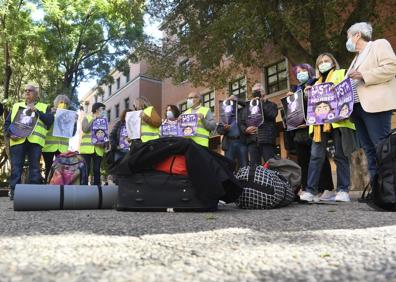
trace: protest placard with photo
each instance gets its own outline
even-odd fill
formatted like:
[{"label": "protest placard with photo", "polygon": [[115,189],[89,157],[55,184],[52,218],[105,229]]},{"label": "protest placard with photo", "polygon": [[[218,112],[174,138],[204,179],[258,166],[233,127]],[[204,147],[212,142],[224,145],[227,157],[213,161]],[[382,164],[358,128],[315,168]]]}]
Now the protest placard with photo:
[{"label": "protest placard with photo", "polygon": [[142,138],[141,137],[141,118],[140,116],[142,112],[141,110],[139,111],[131,111],[126,113],[126,124],[127,134],[129,138],[133,140]]},{"label": "protest placard with photo", "polygon": [[224,124],[230,125],[236,121],[237,117],[237,108],[238,104],[237,101],[229,100],[219,101],[220,105],[219,104],[220,113],[220,121],[223,125]]},{"label": "protest placard with photo", "polygon": [[35,112],[27,108],[19,107],[19,108],[9,128],[11,135],[23,138],[30,136],[34,129],[38,121],[38,114]]},{"label": "protest placard with photo", "polygon": [[103,144],[109,141],[108,124],[108,122],[106,118],[97,118],[93,121],[92,126],[91,134],[92,142],[92,143],[96,145],[99,144]]},{"label": "protest placard with photo", "polygon": [[308,92],[307,122],[307,125],[317,125],[339,121],[349,117],[353,108],[353,89],[349,77],[336,86],[332,83],[324,83],[313,86]]},{"label": "protest placard with photo", "polygon": [[61,109],[57,109],[55,115],[53,131],[53,136],[60,137],[69,138],[73,137],[73,133],[75,124],[76,122],[77,112],[69,110]]},{"label": "protest placard with photo", "polygon": [[300,90],[287,97],[282,98],[281,100],[285,114],[285,119],[286,127],[287,131],[294,130],[298,128],[306,123],[305,119],[304,100],[304,93]]},{"label": "protest placard with photo", "polygon": [[247,118],[246,123],[248,127],[250,126],[259,127],[264,121],[264,116],[261,101],[260,99],[253,99],[249,102],[248,109],[248,114]]},{"label": "protest placard with photo", "polygon": [[179,116],[178,136],[184,137],[191,136],[195,136],[198,124],[198,115],[196,114],[183,114]]},{"label": "protest placard with photo", "polygon": [[160,135],[165,137],[166,136],[178,136],[179,128],[178,122],[177,120],[173,121],[167,120],[164,122],[163,122],[160,128]]},{"label": "protest placard with photo", "polygon": [[120,148],[122,150],[128,150],[129,146],[130,146],[130,142],[128,140],[128,136],[127,132],[126,125],[122,125],[120,128],[119,149]]}]

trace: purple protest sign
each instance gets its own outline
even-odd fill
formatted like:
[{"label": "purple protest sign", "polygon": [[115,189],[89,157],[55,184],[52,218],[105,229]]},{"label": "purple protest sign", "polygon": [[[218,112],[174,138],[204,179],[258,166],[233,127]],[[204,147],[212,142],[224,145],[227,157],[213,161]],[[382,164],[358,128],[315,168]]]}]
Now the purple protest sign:
[{"label": "purple protest sign", "polygon": [[164,137],[167,136],[178,136],[178,124],[177,120],[175,121],[165,120],[162,124],[160,128],[160,135]]},{"label": "purple protest sign", "polygon": [[101,144],[103,144],[109,141],[108,134],[108,124],[107,119],[103,118],[97,118],[93,121],[92,126],[91,133],[92,143],[96,145]]},{"label": "purple protest sign", "polygon": [[182,137],[195,136],[198,124],[198,115],[196,114],[183,114],[179,116],[178,136]]},{"label": "purple protest sign", "polygon": [[353,109],[354,101],[354,96],[352,83],[350,78],[347,78],[334,87],[334,91],[336,92],[338,100],[337,103],[337,120],[341,120],[346,119],[351,115]]},{"label": "purple protest sign", "polygon": [[122,150],[128,150],[130,144],[128,140],[128,136],[126,126],[124,123],[120,128],[119,146],[119,148]]},{"label": "purple protest sign", "polygon": [[287,131],[293,130],[306,123],[305,118],[304,103],[303,92],[300,90],[287,97],[282,98],[281,100],[285,113],[285,119]]},{"label": "purple protest sign", "polygon": [[230,100],[223,100],[225,101],[220,101],[220,117],[221,123],[230,125],[236,121],[237,103],[236,101]]},{"label": "purple protest sign", "polygon": [[307,118],[307,125],[319,125],[332,122],[336,119],[337,98],[336,94],[333,88],[333,83],[321,83],[323,84],[314,85],[308,92]]},{"label": "purple protest sign", "polygon": [[248,115],[246,122],[246,123],[248,127],[250,126],[259,127],[264,121],[264,116],[262,110],[261,101],[258,99],[254,99],[249,102]]}]

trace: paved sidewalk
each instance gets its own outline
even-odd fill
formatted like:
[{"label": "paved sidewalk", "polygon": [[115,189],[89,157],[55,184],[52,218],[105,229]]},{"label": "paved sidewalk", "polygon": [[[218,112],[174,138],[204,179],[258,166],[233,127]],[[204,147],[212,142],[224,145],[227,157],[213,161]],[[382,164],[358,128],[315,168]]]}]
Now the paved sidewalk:
[{"label": "paved sidewalk", "polygon": [[109,210],[91,211],[69,211],[13,212],[10,200],[0,197],[0,281],[194,281],[396,281],[396,213],[378,213],[367,206],[356,202],[336,205],[308,205],[294,204],[283,209],[262,211],[240,210],[231,205],[223,206],[217,213],[132,213]]}]

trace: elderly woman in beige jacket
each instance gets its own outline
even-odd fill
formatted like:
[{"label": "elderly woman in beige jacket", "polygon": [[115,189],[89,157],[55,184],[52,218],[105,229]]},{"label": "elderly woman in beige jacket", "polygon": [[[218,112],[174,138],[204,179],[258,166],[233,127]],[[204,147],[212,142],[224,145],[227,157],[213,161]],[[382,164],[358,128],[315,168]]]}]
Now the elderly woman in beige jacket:
[{"label": "elderly woman in beige jacket", "polygon": [[347,32],[348,38],[346,45],[347,50],[356,54],[347,73],[348,76],[352,79],[356,89],[355,98],[355,102],[352,117],[356,127],[359,140],[364,149],[367,156],[371,182],[377,171],[375,148],[379,141],[387,136],[390,132],[392,110],[396,109],[396,57],[391,45],[386,39],[379,39],[371,42],[372,34],[372,27],[369,23],[361,22],[351,26]]}]

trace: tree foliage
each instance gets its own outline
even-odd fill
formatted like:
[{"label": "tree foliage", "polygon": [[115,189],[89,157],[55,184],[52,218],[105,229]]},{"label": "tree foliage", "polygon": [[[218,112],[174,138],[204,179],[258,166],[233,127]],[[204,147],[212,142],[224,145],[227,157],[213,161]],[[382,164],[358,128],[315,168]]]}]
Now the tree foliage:
[{"label": "tree foliage", "polygon": [[342,65],[347,66],[352,56],[345,50],[346,31],[354,22],[371,21],[374,25],[376,37],[382,36],[381,31],[395,23],[394,13],[384,13],[378,16],[378,10],[394,10],[394,0],[377,1],[373,0],[308,0],[302,1],[262,0],[204,0],[200,1],[186,0],[150,0],[148,7],[148,12],[162,20],[162,27],[168,36],[160,43],[147,36],[140,53],[151,62],[153,74],[160,77],[173,77],[176,82],[183,80],[184,67],[178,64],[181,58],[191,58],[188,72],[190,81],[196,85],[209,84],[213,86],[223,86],[231,75],[242,72],[252,66],[260,67],[280,55],[287,57],[292,64],[307,62],[313,64],[318,54],[325,51],[333,53]]}]

